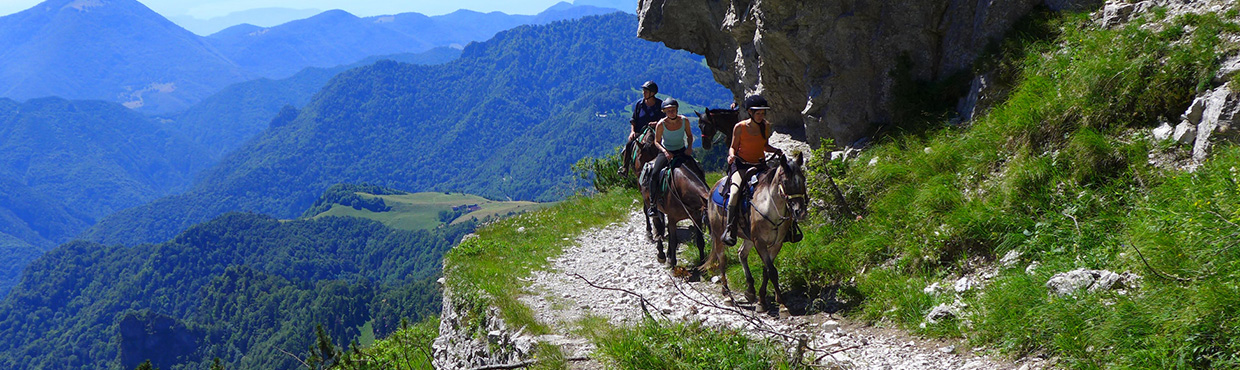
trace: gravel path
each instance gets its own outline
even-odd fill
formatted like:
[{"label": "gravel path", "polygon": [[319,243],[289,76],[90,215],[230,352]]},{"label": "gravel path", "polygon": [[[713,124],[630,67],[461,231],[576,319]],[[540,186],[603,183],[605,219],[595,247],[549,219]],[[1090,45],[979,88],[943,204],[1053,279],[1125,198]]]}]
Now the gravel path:
[{"label": "gravel path", "polygon": [[[677,277],[655,259],[655,245],[645,240],[644,222],[639,212],[633,210],[624,221],[586,232],[560,257],[552,259],[552,269],[536,272],[528,284],[532,293],[520,299],[534,311],[537,319],[550,325],[557,333],[540,339],[561,345],[569,356],[586,356],[594,349],[591,344],[570,334],[577,321],[588,315],[606,317],[616,325],[631,325],[640,321],[643,315],[638,299],[630,294],[591,287],[576,274],[599,286],[627,290],[639,294],[652,304],[650,311],[655,317],[683,321],[696,321],[711,326],[739,328],[758,337],[770,337],[792,342],[786,338],[806,337],[813,357],[826,354],[817,365],[847,369],[1040,369],[1048,366],[1041,359],[1023,360],[1019,363],[1006,362],[958,349],[959,343],[910,337],[901,331],[868,327],[826,314],[819,314],[781,318],[756,314],[743,303],[738,307],[728,306],[716,282],[688,282]],[[602,368],[598,363],[576,363],[574,368]],[[695,262],[682,257],[681,266]],[[682,245],[681,250],[695,247]]]}]

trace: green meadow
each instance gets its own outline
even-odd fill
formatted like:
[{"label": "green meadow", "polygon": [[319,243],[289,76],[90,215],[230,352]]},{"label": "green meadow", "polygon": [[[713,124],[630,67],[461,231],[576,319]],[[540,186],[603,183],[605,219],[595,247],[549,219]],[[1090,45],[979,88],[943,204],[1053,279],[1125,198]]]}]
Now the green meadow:
[{"label": "green meadow", "polygon": [[327,210],[312,217],[317,218],[327,216],[344,216],[364,218],[378,221],[389,227],[405,230],[422,230],[433,229],[446,223],[440,220],[441,212],[452,212],[454,207],[476,205],[478,209],[462,213],[447,223],[456,224],[471,220],[483,221],[543,208],[551,204],[525,201],[502,201],[490,200],[479,196],[460,193],[428,192],[389,195],[376,195],[363,192],[355,192],[363,199],[380,198],[391,209],[379,212],[337,204],[333,205]]}]

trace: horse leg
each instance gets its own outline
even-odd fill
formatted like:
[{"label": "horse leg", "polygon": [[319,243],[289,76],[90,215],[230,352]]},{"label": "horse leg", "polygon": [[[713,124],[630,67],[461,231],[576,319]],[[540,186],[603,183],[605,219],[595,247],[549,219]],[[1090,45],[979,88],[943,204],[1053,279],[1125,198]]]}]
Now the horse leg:
[{"label": "horse leg", "polygon": [[662,222],[661,214],[656,212],[647,220],[653,224],[654,232],[655,237],[652,238],[657,247],[657,259],[660,264],[666,261],[666,256],[664,252],[663,239],[661,236],[663,232],[664,226]]},{"label": "horse leg", "polygon": [[679,242],[679,238],[677,234],[678,230],[677,229],[676,223],[669,221],[667,227],[668,234],[667,241],[668,249],[667,253],[668,257],[668,266],[672,268],[676,267],[677,263],[677,251]]},{"label": "horse leg", "polygon": [[771,273],[771,264],[767,262],[766,253],[759,247],[758,254],[758,258],[763,260],[763,283],[759,289],[758,287],[758,312],[766,312],[766,307],[770,306],[770,300],[766,299],[766,282],[770,281]]},{"label": "horse leg", "polygon": [[738,256],[746,278],[746,288],[745,295],[746,301],[751,303],[755,301],[754,281],[748,262],[748,256],[752,241],[745,240],[743,243]]},{"label": "horse leg", "polygon": [[699,258],[696,266],[700,266],[706,262],[707,256],[705,253],[704,248],[705,243],[704,239],[704,235],[700,227],[694,226],[693,225],[692,229],[695,233],[695,240],[699,252],[698,254]]},{"label": "horse leg", "polygon": [[646,231],[646,237],[649,242],[654,242],[652,223],[649,208],[650,210],[650,205],[644,203],[643,208],[643,216],[645,217]]}]

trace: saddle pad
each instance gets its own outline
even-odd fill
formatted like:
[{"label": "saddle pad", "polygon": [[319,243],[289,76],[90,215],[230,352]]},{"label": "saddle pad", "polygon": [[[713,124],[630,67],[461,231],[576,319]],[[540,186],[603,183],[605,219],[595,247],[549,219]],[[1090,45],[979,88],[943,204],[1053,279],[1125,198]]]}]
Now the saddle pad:
[{"label": "saddle pad", "polygon": [[[727,202],[722,191],[725,182],[719,182],[712,190],[710,197],[713,202],[717,205],[726,208],[727,206]],[[742,208],[748,208],[750,201],[747,196],[741,204]],[[753,186],[752,182],[746,194],[752,194],[754,186]]]}]

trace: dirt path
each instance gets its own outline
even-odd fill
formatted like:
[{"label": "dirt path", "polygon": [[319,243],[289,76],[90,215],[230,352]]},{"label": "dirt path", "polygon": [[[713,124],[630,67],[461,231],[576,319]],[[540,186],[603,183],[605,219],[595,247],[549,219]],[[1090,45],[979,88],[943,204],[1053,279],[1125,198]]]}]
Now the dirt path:
[{"label": "dirt path", "polygon": [[[817,365],[847,369],[1037,369],[1045,367],[1045,362],[1037,359],[1014,363],[977,355],[952,342],[914,338],[897,330],[868,327],[824,313],[781,318],[754,313],[749,305],[729,306],[718,285],[709,281],[693,282],[677,277],[655,259],[655,245],[645,240],[644,222],[638,212],[632,211],[625,221],[585,232],[562,256],[551,260],[553,267],[547,272],[536,272],[528,284],[533,293],[520,299],[534,311],[537,319],[550,325],[556,333],[539,339],[561,345],[568,356],[588,356],[594,348],[589,342],[570,334],[577,322],[588,314],[608,318],[614,325],[631,325],[640,321],[643,315],[638,298],[623,292],[592,287],[584,280],[601,287],[629,290],[644,297],[653,306],[649,309],[654,317],[687,322],[696,321],[711,326],[739,328],[759,337],[768,337],[794,343],[797,336],[806,338],[811,357],[823,356]],[[597,362],[574,363],[574,368],[602,368]],[[681,266],[693,263],[682,257]],[[694,248],[683,244],[681,249]]]}]

